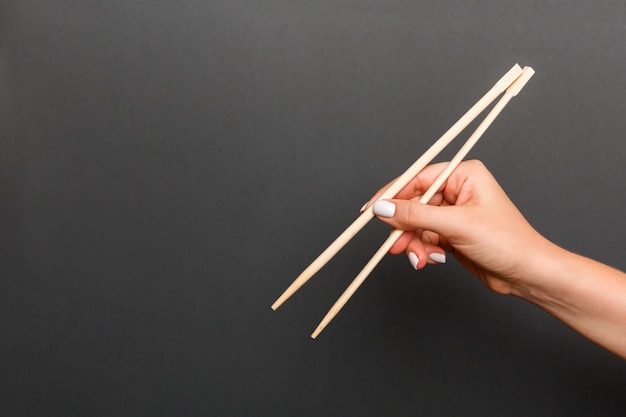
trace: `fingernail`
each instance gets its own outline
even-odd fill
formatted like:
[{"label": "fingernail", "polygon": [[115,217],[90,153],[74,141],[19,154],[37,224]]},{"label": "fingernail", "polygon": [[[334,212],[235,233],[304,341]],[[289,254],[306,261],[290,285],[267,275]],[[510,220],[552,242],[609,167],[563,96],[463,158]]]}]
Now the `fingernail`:
[{"label": "fingernail", "polygon": [[415,253],[411,252],[408,255],[409,262],[410,262],[412,266],[416,271],[418,268],[419,258],[417,257]]},{"label": "fingernail", "polygon": [[429,254],[429,259],[434,262],[442,264],[442,263],[446,263],[446,258],[445,254],[437,253],[436,252],[434,253]]},{"label": "fingernail", "polygon": [[376,215],[383,217],[390,218],[394,216],[395,212],[395,204],[388,201],[380,200],[374,203],[373,210]]},{"label": "fingernail", "polygon": [[363,213],[365,210],[369,202],[369,201],[365,203],[360,210],[360,213]]}]

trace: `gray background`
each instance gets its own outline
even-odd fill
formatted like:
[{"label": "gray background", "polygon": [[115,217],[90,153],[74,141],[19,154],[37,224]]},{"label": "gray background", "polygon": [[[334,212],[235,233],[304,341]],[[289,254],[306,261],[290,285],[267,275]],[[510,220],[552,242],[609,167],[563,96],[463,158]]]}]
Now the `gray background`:
[{"label": "gray background", "polygon": [[405,257],[387,257],[316,342],[308,338],[317,323],[388,233],[386,226],[375,221],[276,313],[268,307],[301,270],[357,216],[359,208],[377,189],[403,171],[515,62],[536,68],[535,77],[490,128],[470,157],[482,159],[534,226],[559,244],[624,270],[626,151],[626,4],[622,1],[522,1],[294,0],[70,1],[0,0],[0,414],[10,416],[322,416],[490,416],[623,415],[626,411],[626,364],[530,304],[491,293],[453,261],[414,272]]}]

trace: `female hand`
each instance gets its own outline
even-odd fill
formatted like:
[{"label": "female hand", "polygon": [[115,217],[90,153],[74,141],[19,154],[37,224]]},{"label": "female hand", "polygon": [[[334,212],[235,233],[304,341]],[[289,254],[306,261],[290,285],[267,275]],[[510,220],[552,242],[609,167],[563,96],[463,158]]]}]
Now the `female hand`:
[{"label": "female hand", "polygon": [[[459,165],[428,205],[417,202],[447,164],[443,163],[428,166],[399,192],[395,199],[374,202],[374,212],[381,220],[397,229],[406,230],[389,252],[393,254],[405,252],[415,269],[423,268],[428,263],[439,263],[445,260],[444,250],[452,252],[465,268],[484,282],[487,287],[499,293],[511,293],[531,261],[543,250],[547,250],[551,244],[530,226],[484,165],[478,161],[466,161]],[[372,200],[382,193],[383,188]]]}]

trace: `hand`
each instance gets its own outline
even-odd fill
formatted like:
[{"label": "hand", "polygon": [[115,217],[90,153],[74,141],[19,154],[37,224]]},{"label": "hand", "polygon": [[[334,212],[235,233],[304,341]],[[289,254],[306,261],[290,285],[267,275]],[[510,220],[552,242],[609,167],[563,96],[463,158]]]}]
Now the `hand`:
[{"label": "hand", "polygon": [[[452,252],[466,269],[480,279],[489,288],[499,293],[510,293],[520,286],[519,281],[527,270],[529,261],[537,258],[536,254],[552,244],[532,228],[483,164],[478,161],[467,161],[460,164],[427,206],[417,201],[447,164],[443,163],[428,166],[399,192],[395,199],[375,202],[374,211],[380,219],[395,228],[406,231],[389,252],[393,254],[405,252],[416,269],[422,268],[428,263],[438,263],[445,250]],[[383,188],[371,201],[382,193]]]}]

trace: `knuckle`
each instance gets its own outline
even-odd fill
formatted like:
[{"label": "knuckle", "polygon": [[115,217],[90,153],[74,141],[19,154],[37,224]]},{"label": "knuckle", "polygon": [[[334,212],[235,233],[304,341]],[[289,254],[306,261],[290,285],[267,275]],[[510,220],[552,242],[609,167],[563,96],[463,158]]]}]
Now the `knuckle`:
[{"label": "knuckle", "polygon": [[477,159],[472,159],[465,162],[473,169],[484,169],[485,167],[485,166],[482,161],[481,161]]},{"label": "knuckle", "polygon": [[405,209],[403,212],[401,221],[403,224],[403,226],[415,228],[420,218],[419,213],[419,204],[421,203],[415,202],[410,202],[404,205]]}]

